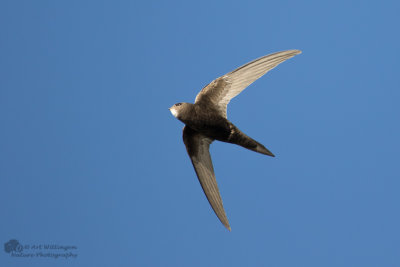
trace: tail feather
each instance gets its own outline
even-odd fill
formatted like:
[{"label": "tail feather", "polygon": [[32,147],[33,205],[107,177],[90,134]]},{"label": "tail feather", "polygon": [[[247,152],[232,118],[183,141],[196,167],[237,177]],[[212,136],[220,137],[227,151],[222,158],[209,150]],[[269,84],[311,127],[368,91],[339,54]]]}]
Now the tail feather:
[{"label": "tail feather", "polygon": [[[264,146],[256,141],[254,139],[253,141],[257,142],[257,145],[256,150],[253,150],[256,152],[267,155],[273,157],[275,157],[275,155]],[[252,150],[251,148],[248,149]]]},{"label": "tail feather", "polygon": [[265,147],[265,146],[251,138],[242,132],[235,126],[231,123],[231,134],[228,140],[229,144],[230,143],[236,144],[250,150],[266,155],[273,157],[275,157],[275,155]]}]

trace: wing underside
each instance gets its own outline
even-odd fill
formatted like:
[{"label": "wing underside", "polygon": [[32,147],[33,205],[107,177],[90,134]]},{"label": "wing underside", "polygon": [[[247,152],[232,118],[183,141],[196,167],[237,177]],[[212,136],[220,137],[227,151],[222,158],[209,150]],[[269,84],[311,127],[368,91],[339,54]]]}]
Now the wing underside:
[{"label": "wing underside", "polygon": [[215,176],[211,158],[209,151],[209,147],[213,140],[201,134],[187,126],[185,126],[183,130],[183,139],[188,153],[191,160],[199,181],[206,196],[209,202],[215,213],[225,227],[229,230],[231,229],[225,212]]},{"label": "wing underside", "polygon": [[216,79],[202,89],[196,97],[195,103],[201,103],[201,102],[214,104],[225,118],[227,118],[227,106],[231,100],[231,99],[235,97],[251,84],[281,63],[300,53],[300,50],[289,50],[285,51],[277,52],[254,60]]}]

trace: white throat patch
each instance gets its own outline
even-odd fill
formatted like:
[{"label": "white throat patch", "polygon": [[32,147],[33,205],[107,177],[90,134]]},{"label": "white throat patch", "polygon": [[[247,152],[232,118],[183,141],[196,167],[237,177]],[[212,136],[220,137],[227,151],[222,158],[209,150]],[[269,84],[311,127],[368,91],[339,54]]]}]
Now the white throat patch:
[{"label": "white throat patch", "polygon": [[177,117],[178,115],[178,113],[176,109],[175,108],[171,108],[170,110],[174,117]]}]

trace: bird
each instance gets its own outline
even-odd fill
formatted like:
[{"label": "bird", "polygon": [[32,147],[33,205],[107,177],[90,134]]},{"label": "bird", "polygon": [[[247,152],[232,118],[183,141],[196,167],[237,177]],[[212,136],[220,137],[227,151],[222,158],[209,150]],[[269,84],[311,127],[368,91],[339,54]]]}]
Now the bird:
[{"label": "bird", "polygon": [[230,101],[256,80],[281,63],[301,53],[301,50],[286,50],[267,55],[254,60],[214,80],[203,88],[196,96],[194,103],[188,103],[182,102],[174,104],[169,109],[173,116],[185,124],[183,131],[183,141],[199,181],[209,203],[222,224],[231,232],[231,229],[223,204],[218,187],[215,175],[209,148],[211,144],[215,140],[238,145],[250,150],[269,156],[275,157],[273,153],[260,143],[245,134],[240,130],[231,122],[227,119],[227,107]]}]

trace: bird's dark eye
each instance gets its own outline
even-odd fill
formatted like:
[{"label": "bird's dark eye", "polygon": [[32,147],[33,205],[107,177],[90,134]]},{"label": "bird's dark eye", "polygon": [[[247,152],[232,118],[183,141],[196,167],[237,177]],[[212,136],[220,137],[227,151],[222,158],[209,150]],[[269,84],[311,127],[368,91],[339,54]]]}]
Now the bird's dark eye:
[{"label": "bird's dark eye", "polygon": [[179,106],[183,104],[182,103],[179,103],[175,104],[175,106]]}]

